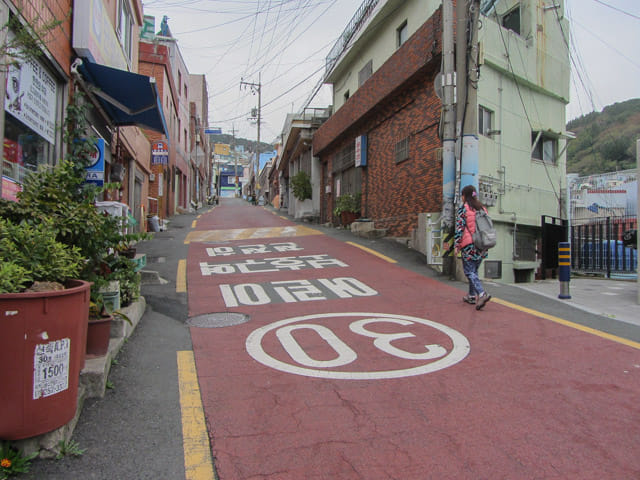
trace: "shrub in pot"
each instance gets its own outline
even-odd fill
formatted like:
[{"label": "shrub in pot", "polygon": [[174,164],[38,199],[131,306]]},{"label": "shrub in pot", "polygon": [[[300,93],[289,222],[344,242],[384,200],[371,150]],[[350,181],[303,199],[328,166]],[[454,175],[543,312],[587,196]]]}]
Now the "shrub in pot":
[{"label": "shrub in pot", "polygon": [[355,219],[359,217],[361,206],[361,193],[354,194],[344,194],[338,197],[333,212],[336,217],[339,217],[342,225],[347,225],[353,222]]}]

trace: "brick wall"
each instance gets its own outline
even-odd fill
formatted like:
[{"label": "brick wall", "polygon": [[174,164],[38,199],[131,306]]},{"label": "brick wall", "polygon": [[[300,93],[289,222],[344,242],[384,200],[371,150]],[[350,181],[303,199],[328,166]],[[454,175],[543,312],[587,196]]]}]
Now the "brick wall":
[{"label": "brick wall", "polygon": [[54,58],[62,70],[68,75],[70,74],[70,64],[72,55],[71,42],[72,18],[70,13],[72,8],[72,0],[14,0],[14,4],[24,17],[31,24],[35,24],[36,31],[43,28],[43,25],[48,24],[56,20],[63,22],[54,29],[44,34],[42,39],[44,44],[49,52]]},{"label": "brick wall", "polygon": [[[441,104],[434,92],[433,81],[440,68],[441,15],[439,10],[344,104],[314,135],[314,152],[323,164],[323,183],[321,187],[322,221],[330,221],[334,200],[333,193],[325,193],[327,180],[335,154],[362,134],[368,136],[367,166],[362,169],[362,215],[375,221],[376,228],[386,228],[390,236],[409,236],[418,223],[417,217],[420,212],[440,211],[442,203],[442,170],[438,153],[441,143],[438,134]],[[396,142],[409,138],[409,159],[397,163],[395,156]]]}]

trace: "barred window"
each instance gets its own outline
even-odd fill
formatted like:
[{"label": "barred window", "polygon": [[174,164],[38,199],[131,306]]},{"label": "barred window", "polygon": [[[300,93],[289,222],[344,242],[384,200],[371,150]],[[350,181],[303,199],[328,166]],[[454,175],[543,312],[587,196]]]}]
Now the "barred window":
[{"label": "barred window", "polygon": [[346,169],[355,165],[355,142],[351,142],[341,150],[335,155],[333,167],[333,172],[338,172]]},{"label": "barred window", "polygon": [[396,143],[395,148],[395,158],[396,164],[403,161],[409,159],[409,137],[407,137],[402,140]]}]

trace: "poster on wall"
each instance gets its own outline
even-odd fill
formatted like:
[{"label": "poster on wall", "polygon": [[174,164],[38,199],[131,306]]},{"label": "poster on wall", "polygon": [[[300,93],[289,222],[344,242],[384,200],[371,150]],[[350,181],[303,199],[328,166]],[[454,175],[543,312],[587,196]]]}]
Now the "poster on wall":
[{"label": "poster on wall", "polygon": [[55,143],[56,88],[56,81],[37,60],[29,60],[22,64],[8,65],[5,110],[37,133],[50,143]]}]

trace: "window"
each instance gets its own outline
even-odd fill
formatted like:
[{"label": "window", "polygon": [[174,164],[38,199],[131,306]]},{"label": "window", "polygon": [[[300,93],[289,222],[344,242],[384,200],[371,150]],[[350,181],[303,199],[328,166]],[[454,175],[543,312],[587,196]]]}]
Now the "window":
[{"label": "window", "polygon": [[408,27],[406,19],[397,29],[396,34],[397,42],[397,46],[398,48],[404,44],[408,38]]},{"label": "window", "polygon": [[181,124],[180,119],[177,119],[177,130],[178,142],[182,141],[181,140]]},{"label": "window", "polygon": [[187,85],[185,83],[184,88],[184,96],[187,97],[188,97],[187,89]]},{"label": "window", "polygon": [[131,59],[132,53],[133,17],[130,8],[128,0],[120,0],[119,5],[119,12],[117,33],[119,40],[128,59]]},{"label": "window", "polygon": [[358,76],[358,86],[361,87],[372,74],[372,60],[369,60],[365,66],[359,71]]},{"label": "window", "polygon": [[532,132],[532,159],[542,161],[546,163],[555,164],[557,160],[557,138],[553,137],[546,133],[542,132]]},{"label": "window", "polygon": [[501,23],[504,28],[511,30],[520,35],[520,7],[516,5],[516,7],[502,16],[502,21]]},{"label": "window", "polygon": [[344,94],[344,100],[345,104],[348,99],[349,99],[350,93],[348,89]]},{"label": "window", "polygon": [[355,142],[351,142],[342,149],[335,155],[333,165],[333,172],[338,172],[346,169],[355,165]]},{"label": "window", "polygon": [[479,133],[485,136],[489,136],[492,129],[492,120],[493,112],[490,110],[480,105],[479,110],[478,129]]},{"label": "window", "polygon": [[180,71],[178,71],[178,87],[179,89],[178,94],[181,95],[182,93],[182,75]]},{"label": "window", "polygon": [[409,137],[407,137],[402,140],[396,143],[395,148],[395,160],[397,164],[405,160],[409,159]]},{"label": "window", "polygon": [[[35,58],[22,64],[20,60],[5,67],[6,83],[4,110],[4,124],[3,139],[4,146],[0,166],[0,172],[2,179],[2,197],[9,200],[17,200],[17,195],[27,175],[40,167],[52,164],[56,153],[56,145],[60,145],[61,138],[55,127],[62,117],[61,110],[61,86],[54,76],[50,74],[46,67]],[[9,38],[13,38],[13,31],[8,31]],[[32,95],[34,91],[38,93],[37,98]]]}]

